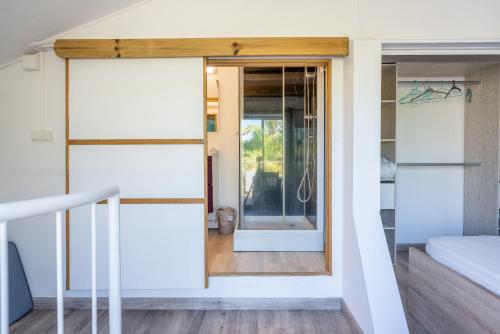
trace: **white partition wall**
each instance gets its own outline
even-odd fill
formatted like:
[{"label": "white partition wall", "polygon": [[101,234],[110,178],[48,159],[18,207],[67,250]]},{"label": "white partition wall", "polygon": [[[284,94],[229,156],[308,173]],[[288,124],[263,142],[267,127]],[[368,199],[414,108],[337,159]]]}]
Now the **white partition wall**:
[{"label": "white partition wall", "polygon": [[109,185],[119,185],[122,198],[204,198],[204,185],[201,181],[204,176],[204,166],[203,162],[204,156],[203,145],[116,145],[108,146],[104,145],[86,146],[72,146],[70,157],[70,180],[71,192],[95,189],[105,187]]},{"label": "white partition wall", "polygon": [[[205,283],[204,254],[205,213],[204,200],[204,127],[203,58],[153,59],[71,60],[69,64],[69,94],[68,98],[69,136],[69,188],[71,192],[117,185],[126,204],[121,206],[122,281],[124,289],[203,288]],[[70,289],[90,289],[90,276],[85,274],[90,266],[89,231],[85,221],[90,219],[90,208],[81,208],[70,212],[69,233],[69,261]],[[98,240],[98,267],[106,268],[106,225],[105,206],[101,204],[98,208],[98,229],[102,229],[102,238]],[[106,274],[98,278],[98,288],[106,288]]]},{"label": "white partition wall", "polygon": [[[199,225],[203,224],[204,210],[203,205],[195,204],[173,204],[163,205],[154,204],[150,205],[121,205],[121,248],[122,268],[122,289],[163,289],[173,287],[183,288],[196,287],[203,287],[204,281],[204,256],[194,256],[204,244],[204,231]],[[90,243],[90,231],[88,221],[90,214],[90,206],[73,210],[71,216],[71,230],[72,238],[70,246],[71,261],[71,289],[79,290],[90,288],[90,279],[89,270],[91,263],[90,252],[81,250],[88,250]],[[108,280],[107,273],[107,249],[106,245],[107,237],[107,207],[100,204],[97,208],[98,232],[98,289],[106,289]]]},{"label": "white partition wall", "polygon": [[[183,139],[203,138],[203,60],[199,58],[165,59],[116,59],[70,60],[70,87],[69,91],[70,115],[70,139],[103,139],[140,138]],[[199,98],[193,98],[198,91]]]}]

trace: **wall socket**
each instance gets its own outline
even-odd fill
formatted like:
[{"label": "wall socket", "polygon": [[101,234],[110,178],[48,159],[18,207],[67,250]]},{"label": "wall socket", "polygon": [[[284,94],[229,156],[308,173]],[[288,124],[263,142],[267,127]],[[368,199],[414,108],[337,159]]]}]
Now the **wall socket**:
[{"label": "wall socket", "polygon": [[53,131],[51,130],[36,130],[31,132],[31,140],[37,142],[49,142],[53,141]]}]

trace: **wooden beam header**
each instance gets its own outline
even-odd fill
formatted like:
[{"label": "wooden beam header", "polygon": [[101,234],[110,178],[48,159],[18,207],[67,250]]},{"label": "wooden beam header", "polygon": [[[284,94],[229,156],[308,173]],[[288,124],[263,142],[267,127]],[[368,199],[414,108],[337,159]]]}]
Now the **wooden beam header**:
[{"label": "wooden beam header", "polygon": [[157,58],[180,57],[220,57],[245,56],[347,56],[349,52],[349,41],[347,37],[268,37],[266,38],[190,38],[168,39],[57,39],[54,45],[55,52],[60,58],[75,59],[129,58]]}]

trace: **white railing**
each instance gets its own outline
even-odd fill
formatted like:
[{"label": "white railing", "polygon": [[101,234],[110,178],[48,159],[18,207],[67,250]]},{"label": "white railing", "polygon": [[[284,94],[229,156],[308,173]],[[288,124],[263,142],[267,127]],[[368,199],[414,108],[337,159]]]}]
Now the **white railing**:
[{"label": "white railing", "polygon": [[121,319],[120,254],[119,235],[120,231],[119,220],[120,198],[118,187],[105,190],[65,195],[15,202],[0,204],[0,333],[5,334],[9,332],[8,254],[7,225],[10,221],[27,218],[43,214],[56,213],[56,241],[57,281],[57,328],[58,334],[64,333],[64,301],[63,294],[64,288],[63,277],[63,222],[62,215],[65,210],[91,204],[92,208],[91,217],[91,248],[92,266],[91,270],[92,282],[92,333],[97,334],[97,308],[96,273],[96,202],[107,199],[108,204],[109,234],[108,246],[109,250],[109,333],[114,334],[121,334]]}]

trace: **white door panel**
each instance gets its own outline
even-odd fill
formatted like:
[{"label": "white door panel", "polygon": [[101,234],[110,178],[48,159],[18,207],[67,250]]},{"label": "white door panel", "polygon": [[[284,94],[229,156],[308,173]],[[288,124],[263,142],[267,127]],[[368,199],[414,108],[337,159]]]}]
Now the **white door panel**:
[{"label": "white door panel", "polygon": [[199,139],[203,137],[203,60],[199,58],[192,58],[170,59],[94,59],[70,60],[70,82],[69,99],[70,121],[70,139],[114,139],[149,138],[172,139],[190,138]]},{"label": "white door panel", "polygon": [[[69,60],[69,138],[77,139],[204,139],[203,58]],[[121,232],[122,288],[129,289],[203,288],[205,279],[204,254],[204,204],[151,204],[121,205]],[[69,151],[70,192],[74,192],[119,185],[122,198],[204,198],[204,144],[187,145],[71,145]],[[70,288],[77,289],[90,289],[90,208],[71,209],[70,222]],[[107,224],[106,205],[98,205],[98,288],[107,288]]]},{"label": "white door panel", "polygon": [[74,192],[99,189],[111,186],[119,186],[123,198],[131,197],[140,198],[162,197],[169,198],[204,198],[204,186],[203,182],[204,174],[204,150],[203,145],[152,145],[104,146],[70,146],[70,191]]},{"label": "white door panel", "polygon": [[[199,204],[180,205],[169,204],[155,205],[121,205],[121,231],[122,289],[156,289],[179,288],[204,288],[204,248],[199,246],[204,244],[204,231],[203,227],[204,207]],[[90,272],[90,206],[71,210],[71,247],[70,251],[71,265],[71,288],[76,290],[89,289],[91,281]],[[98,249],[98,289],[106,289],[108,285],[107,258],[108,232],[107,205],[98,205],[97,213]]]}]

